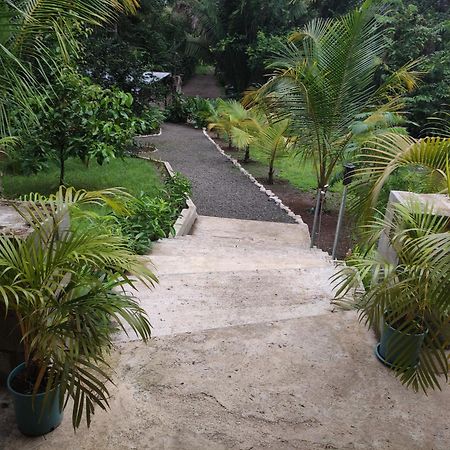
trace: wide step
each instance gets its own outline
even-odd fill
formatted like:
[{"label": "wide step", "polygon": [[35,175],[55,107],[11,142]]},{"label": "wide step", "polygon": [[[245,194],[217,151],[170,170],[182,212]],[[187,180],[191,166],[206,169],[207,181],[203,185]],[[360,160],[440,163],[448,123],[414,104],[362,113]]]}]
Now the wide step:
[{"label": "wide step", "polygon": [[215,237],[228,238],[249,239],[253,241],[274,241],[279,243],[294,244],[300,245],[306,248],[309,246],[310,240],[307,224],[291,224],[272,222],[234,219],[226,219],[215,217],[203,216],[199,216],[193,228],[192,234],[204,237]]}]

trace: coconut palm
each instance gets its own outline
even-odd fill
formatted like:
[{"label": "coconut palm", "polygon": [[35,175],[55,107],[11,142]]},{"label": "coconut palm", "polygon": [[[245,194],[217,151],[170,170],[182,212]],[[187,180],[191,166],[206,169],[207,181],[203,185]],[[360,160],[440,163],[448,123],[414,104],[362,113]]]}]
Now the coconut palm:
[{"label": "coconut palm", "polygon": [[[145,341],[150,337],[150,323],[145,313],[129,290],[134,288],[133,277],[151,286],[156,280],[152,272],[143,266],[136,255],[130,253],[123,238],[112,234],[108,229],[88,224],[93,213],[84,213],[81,204],[117,204],[124,193],[115,189],[90,193],[61,188],[56,195],[46,198],[37,195],[17,206],[17,210],[34,231],[26,238],[0,236],[0,303],[17,316],[21,334],[26,366],[25,380],[31,384],[33,393],[44,392],[48,395],[58,386],[60,390],[60,408],[65,407],[69,398],[73,400],[72,418],[73,426],[78,427],[84,414],[89,425],[95,406],[107,409],[109,396],[107,384],[110,380],[108,358],[112,346],[113,322],[123,328],[126,324]],[[67,216],[70,212],[71,226],[67,227]]]},{"label": "coconut palm", "polygon": [[319,199],[312,234],[312,245],[316,239],[315,232],[323,198],[322,192],[326,192],[332,174],[353,137],[352,125],[361,114],[373,114],[398,110],[402,105],[400,99],[401,94],[416,85],[416,76],[411,71],[412,63],[387,77],[380,86],[374,81],[387,45],[382,24],[378,17],[387,14],[384,0],[367,0],[350,14],[332,20],[316,19],[294,34],[274,58],[270,66],[275,71],[273,76],[260,90],[255,98],[280,118],[291,118],[293,132],[300,138],[302,154],[313,160],[316,173]]},{"label": "coconut palm", "polygon": [[58,46],[62,58],[67,60],[71,52],[77,49],[77,42],[75,36],[75,27],[88,25],[102,25],[113,22],[120,13],[136,11],[138,0],[38,0],[22,0],[18,1],[2,0],[0,4],[0,65],[2,69],[0,73],[0,137],[10,134],[8,117],[10,109],[19,108],[22,114],[34,115],[28,99],[39,97],[39,84],[48,81],[46,74],[59,69],[60,61],[55,60],[53,48]]},{"label": "coconut palm", "polygon": [[397,261],[388,260],[382,253],[373,249],[363,253],[353,255],[347,260],[347,264],[334,278],[336,289],[336,301],[359,311],[361,320],[368,326],[378,326],[382,320],[406,335],[425,334],[425,340],[419,350],[418,364],[405,364],[418,349],[406,346],[397,348],[393,367],[403,383],[417,390],[441,388],[439,373],[447,380],[449,364],[445,351],[450,342],[450,298],[448,294],[450,289],[450,245],[449,218],[440,216],[429,206],[422,206],[412,202],[406,205],[396,204],[391,217],[373,219],[366,229],[374,246],[382,234],[386,235],[389,244],[396,254]]}]

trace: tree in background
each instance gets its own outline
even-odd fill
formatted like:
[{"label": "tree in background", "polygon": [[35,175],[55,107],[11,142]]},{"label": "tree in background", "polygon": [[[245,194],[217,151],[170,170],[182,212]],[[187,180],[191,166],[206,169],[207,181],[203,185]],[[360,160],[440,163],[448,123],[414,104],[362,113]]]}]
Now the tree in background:
[{"label": "tree in background", "polygon": [[178,2],[169,2],[162,0],[141,0],[140,7],[135,15],[122,16],[115,24],[107,28],[96,27],[88,37],[83,41],[84,53],[80,65],[84,72],[88,75],[97,83],[105,87],[115,86],[127,92],[132,93],[135,99],[134,107],[139,110],[150,99],[158,99],[163,98],[170,88],[159,83],[147,84],[141,75],[147,71],[163,71],[181,75],[186,79],[193,73],[196,63],[196,59],[186,54],[184,46],[186,35],[191,29],[191,18],[189,14],[185,14]]},{"label": "tree in background", "polygon": [[280,34],[305,23],[310,15],[311,3],[305,0],[270,0],[263,2],[256,0],[219,0],[191,0],[192,15],[195,19],[195,26],[194,33],[189,41],[192,47],[196,48],[203,58],[209,58],[216,63],[217,68],[223,82],[229,86],[229,91],[239,94],[254,81],[253,73],[249,64],[247,50],[256,43],[257,37],[260,32]]},{"label": "tree in background", "polygon": [[[145,132],[145,121],[134,117],[131,108],[133,100],[132,95],[116,89],[104,89],[93,83],[87,78],[68,70],[59,80],[52,89],[49,89],[41,101],[47,104],[47,108],[36,111],[38,122],[30,124],[27,131],[19,135],[23,144],[18,150],[19,154],[14,158],[24,160],[31,159],[44,161],[49,160],[56,161],[60,169],[59,185],[64,185],[65,167],[65,161],[70,157],[78,157],[87,165],[93,160],[100,164],[107,162],[112,158],[122,155],[134,135],[138,132]],[[28,168],[32,170],[31,163]]]},{"label": "tree in background", "polygon": [[388,43],[385,56],[385,62],[388,69],[395,70],[411,60],[423,58],[418,69],[424,72],[421,83],[416,90],[409,95],[406,101],[406,108],[409,112],[411,121],[417,123],[417,126],[410,126],[410,130],[417,136],[427,123],[429,117],[440,111],[450,111],[450,0],[406,0],[396,2],[391,15],[385,16],[383,20],[391,30],[387,35]]},{"label": "tree in background", "polygon": [[[2,69],[0,73],[0,139],[11,134],[9,119],[15,109],[20,111],[19,117],[33,116],[40,87],[48,82],[47,73],[60,70],[61,62],[67,62],[71,53],[78,48],[74,34],[77,26],[94,25],[103,25],[113,22],[121,12],[135,12],[137,4],[135,0],[93,0],[88,3],[80,0],[42,0],[38,2],[25,0],[19,4],[3,0],[0,4],[0,65]],[[56,45],[58,49],[58,58],[54,58]]]},{"label": "tree in background", "polygon": [[281,119],[290,118],[292,122],[292,133],[299,138],[300,152],[312,160],[316,171],[318,191],[311,242],[315,244],[316,232],[325,194],[334,170],[345,154],[354,137],[352,126],[363,115],[367,115],[366,122],[372,116],[399,109],[402,105],[400,97],[408,88],[413,88],[416,81],[414,75],[405,67],[392,74],[380,85],[375,84],[375,76],[380,67],[381,58],[387,47],[383,28],[376,15],[384,15],[384,1],[366,0],[361,6],[345,16],[331,20],[315,19],[293,36],[292,42],[285,44],[272,64],[275,74],[256,94],[256,102],[262,103],[266,109]]}]

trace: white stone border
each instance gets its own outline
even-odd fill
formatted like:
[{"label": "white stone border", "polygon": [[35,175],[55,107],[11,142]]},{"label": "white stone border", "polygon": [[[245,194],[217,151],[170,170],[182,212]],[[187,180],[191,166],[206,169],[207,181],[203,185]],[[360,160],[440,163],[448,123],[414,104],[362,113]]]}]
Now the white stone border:
[{"label": "white stone border", "polygon": [[[175,238],[180,236],[184,236],[189,234],[194,224],[198,217],[197,209],[195,204],[189,196],[186,200],[187,207],[182,210],[177,220],[174,225],[175,233]],[[170,177],[174,177],[175,173],[172,167],[169,162],[155,159],[148,157],[138,155],[137,158],[149,161],[161,163]]]},{"label": "white stone border", "polygon": [[305,226],[309,233],[308,227],[307,226],[300,216],[295,214],[288,206],[284,205],[281,199],[277,196],[270,190],[266,189],[265,186],[258,182],[256,178],[245,169],[242,166],[236,159],[232,157],[223,150],[211,137],[207,132],[206,128],[203,128],[203,133],[210,142],[215,146],[217,150],[229,160],[246,176],[258,187],[260,191],[264,193],[268,196],[270,200],[274,201],[279,207],[281,209],[286,212],[288,216],[295,220],[297,224]]},{"label": "white stone border", "polygon": [[135,138],[144,138],[160,136],[162,135],[162,127],[160,127],[159,132],[155,134],[141,135],[137,135],[133,137]]}]

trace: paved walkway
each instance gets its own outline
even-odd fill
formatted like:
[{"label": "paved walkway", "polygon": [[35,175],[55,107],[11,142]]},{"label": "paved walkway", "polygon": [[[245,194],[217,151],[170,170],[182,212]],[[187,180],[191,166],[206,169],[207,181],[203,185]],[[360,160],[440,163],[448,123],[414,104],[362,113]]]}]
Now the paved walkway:
[{"label": "paved walkway", "polygon": [[359,324],[354,313],[334,310],[330,303],[332,295],[328,279],[334,269],[325,253],[309,249],[309,239],[305,228],[298,225],[224,219],[200,216],[191,236],[157,242],[151,257],[160,277],[160,284],[153,292],[140,287],[139,296],[143,307],[149,312],[153,326],[154,337],[147,345],[123,336],[113,357],[116,386],[111,386],[111,411],[96,411],[90,430],[83,427],[74,435],[69,412],[62,425],[46,437],[31,439],[21,436],[15,427],[11,405],[0,410],[0,449],[5,450],[245,450],[326,450],[448,450],[450,439],[448,417],[449,389],[425,396],[404,388],[390,370],[381,365],[373,355],[374,335]]},{"label": "paved walkway", "polygon": [[164,124],[161,136],[146,138],[156,145],[159,151],[151,156],[170,162],[175,171],[179,171],[185,175],[192,181],[193,191],[193,200],[197,207],[199,214],[219,217],[294,223],[292,219],[262,192],[224,156],[220,154],[211,142],[207,140],[201,131],[185,125]]}]

